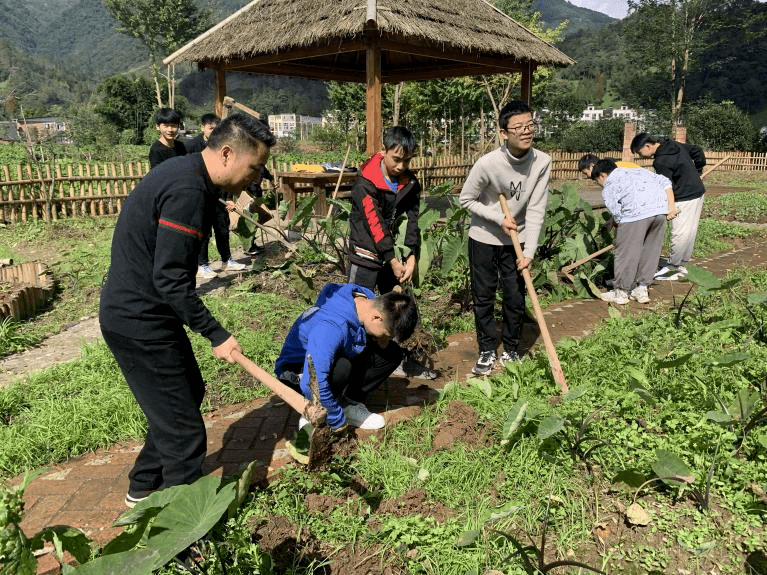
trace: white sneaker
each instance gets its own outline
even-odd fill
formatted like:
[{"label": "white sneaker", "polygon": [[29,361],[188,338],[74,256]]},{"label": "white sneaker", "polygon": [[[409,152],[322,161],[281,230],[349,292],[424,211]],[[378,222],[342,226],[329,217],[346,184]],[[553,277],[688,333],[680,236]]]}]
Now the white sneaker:
[{"label": "white sneaker", "polygon": [[371,430],[380,429],[385,426],[385,419],[379,414],[369,412],[367,408],[363,404],[357,403],[351,403],[343,408],[346,420],[349,425],[362,429]]},{"label": "white sneaker", "polygon": [[223,266],[224,271],[240,271],[244,270],[247,266],[232,259],[229,259]]},{"label": "white sneaker", "polygon": [[303,429],[307,424],[308,426],[310,422],[305,417],[301,416],[300,416],[298,424],[298,430]]},{"label": "white sneaker", "polygon": [[479,375],[485,375],[491,372],[497,359],[495,351],[488,350],[488,351],[481,351],[479,357],[475,365],[472,369],[472,373]]},{"label": "white sneaker", "polygon": [[639,285],[632,290],[629,295],[630,299],[637,301],[639,303],[649,303],[650,299],[648,294],[648,290],[647,286],[643,286]]},{"label": "white sneaker", "polygon": [[654,280],[659,281],[673,281],[681,279],[687,275],[687,269],[683,266],[679,266],[667,265],[658,270],[654,276]]},{"label": "white sneaker", "polygon": [[197,277],[208,279],[211,279],[217,277],[217,273],[211,269],[209,265],[198,266]]},{"label": "white sneaker", "polygon": [[615,289],[610,291],[601,293],[599,296],[603,301],[610,303],[614,303],[620,305],[628,304],[629,300],[628,295],[626,291],[619,289]]}]

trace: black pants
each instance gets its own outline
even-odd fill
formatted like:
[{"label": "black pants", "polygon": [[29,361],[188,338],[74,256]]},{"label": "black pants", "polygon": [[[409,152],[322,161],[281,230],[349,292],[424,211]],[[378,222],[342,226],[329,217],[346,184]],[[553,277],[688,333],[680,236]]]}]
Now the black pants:
[{"label": "black pants", "polygon": [[504,349],[508,351],[514,351],[518,349],[525,312],[525,286],[523,276],[517,269],[515,252],[513,246],[501,246],[486,244],[469,238],[469,258],[476,330],[479,352],[496,351],[498,345],[497,330],[494,314],[497,287],[500,278],[502,293],[502,316],[503,320],[502,337]]},{"label": "black pants", "polygon": [[399,284],[394,275],[391,265],[387,263],[381,268],[376,269],[364,267],[354,263],[350,263],[349,267],[348,282],[361,285],[373,291],[378,287],[379,294],[389,293],[395,286]]},{"label": "black pants", "polygon": [[[231,257],[231,252],[229,242],[229,226],[230,224],[229,213],[226,206],[217,201],[215,216],[212,225],[212,234],[215,235],[216,248],[220,255],[222,262],[226,263]],[[208,265],[209,261],[208,253],[211,236],[211,231],[203,239],[198,258],[198,266]]]},{"label": "black pants", "polygon": [[[352,359],[342,356],[336,357],[331,370],[329,385],[333,395],[341,406],[347,405],[351,402],[364,403],[367,395],[381,385],[399,365],[402,359],[402,350],[395,342],[391,341],[385,349],[381,349],[377,344],[370,342],[362,353]],[[303,364],[289,364],[284,367],[284,371],[290,371],[300,375],[303,371]],[[281,380],[294,388],[292,383],[286,379]]]},{"label": "black pants", "polygon": [[193,482],[202,475],[201,469],[206,453],[206,432],[200,409],[205,391],[204,382],[186,333],[182,327],[175,337],[165,340],[137,340],[102,328],[104,339],[114,355],[127,383],[148,420],[148,430],[145,443],[129,475],[131,493],[139,493]]}]

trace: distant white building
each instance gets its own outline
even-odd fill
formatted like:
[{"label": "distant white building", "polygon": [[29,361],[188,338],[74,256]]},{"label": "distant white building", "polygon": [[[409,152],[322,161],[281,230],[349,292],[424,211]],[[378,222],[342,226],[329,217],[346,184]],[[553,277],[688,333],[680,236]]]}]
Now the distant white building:
[{"label": "distant white building", "polygon": [[611,118],[621,118],[627,121],[635,121],[639,119],[639,116],[635,110],[624,105],[619,108],[612,108],[598,109],[593,105],[589,105],[582,113],[580,121],[591,122]]},{"label": "distant white building", "polygon": [[317,117],[294,114],[278,114],[268,116],[268,122],[271,130],[274,135],[279,138],[288,137],[294,137],[302,140],[307,138],[312,127],[322,125],[323,121],[322,117]]}]

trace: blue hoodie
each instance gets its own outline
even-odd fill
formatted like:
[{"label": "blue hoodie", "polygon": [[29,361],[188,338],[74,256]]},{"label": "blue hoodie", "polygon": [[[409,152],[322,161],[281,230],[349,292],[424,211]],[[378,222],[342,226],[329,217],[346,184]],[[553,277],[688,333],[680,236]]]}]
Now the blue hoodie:
[{"label": "blue hoodie", "polygon": [[374,292],[358,284],[328,284],[322,289],[314,306],[305,311],[294,323],[285,341],[281,352],[275,364],[275,372],[280,376],[287,365],[304,364],[300,385],[303,396],[312,399],[309,384],[308,364],[306,360],[307,354],[311,354],[319,383],[320,401],[327,411],[327,424],[334,429],[346,424],[343,410],[331,392],[329,378],[336,357],[340,355],[349,358],[357,356],[365,349],[367,337],[364,327],[358,318],[354,298],[356,293],[371,299],[375,298]]}]

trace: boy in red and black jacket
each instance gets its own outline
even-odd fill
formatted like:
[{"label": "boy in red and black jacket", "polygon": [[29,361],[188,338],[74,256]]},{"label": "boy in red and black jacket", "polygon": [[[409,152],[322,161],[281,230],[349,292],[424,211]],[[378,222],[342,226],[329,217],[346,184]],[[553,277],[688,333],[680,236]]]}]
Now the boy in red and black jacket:
[{"label": "boy in red and black jacket", "polygon": [[[352,188],[352,207],[349,219],[350,230],[349,247],[349,282],[365,286],[373,291],[377,286],[381,294],[391,291],[396,285],[405,284],[411,280],[414,273],[420,246],[420,231],[418,226],[421,186],[409,166],[416,147],[415,139],[407,128],[396,126],[386,130],[383,136],[383,150],[362,165],[360,174]],[[410,252],[403,262],[396,258],[394,247],[396,233],[395,222],[402,213],[407,215],[408,224],[404,243]]]},{"label": "boy in red and black jacket", "polygon": [[[420,245],[420,231],[418,222],[421,197],[421,185],[409,167],[416,148],[416,141],[409,129],[395,125],[383,133],[383,150],[375,155],[362,165],[360,175],[352,187],[352,207],[349,217],[349,272],[348,281],[385,294],[397,286],[406,284],[411,281],[416,268]],[[423,379],[435,379],[437,374],[406,355],[405,359],[394,372],[395,376],[415,377]],[[407,222],[404,243],[409,252],[401,262],[396,256],[394,247],[397,231],[396,221],[401,214],[406,214]]]}]

